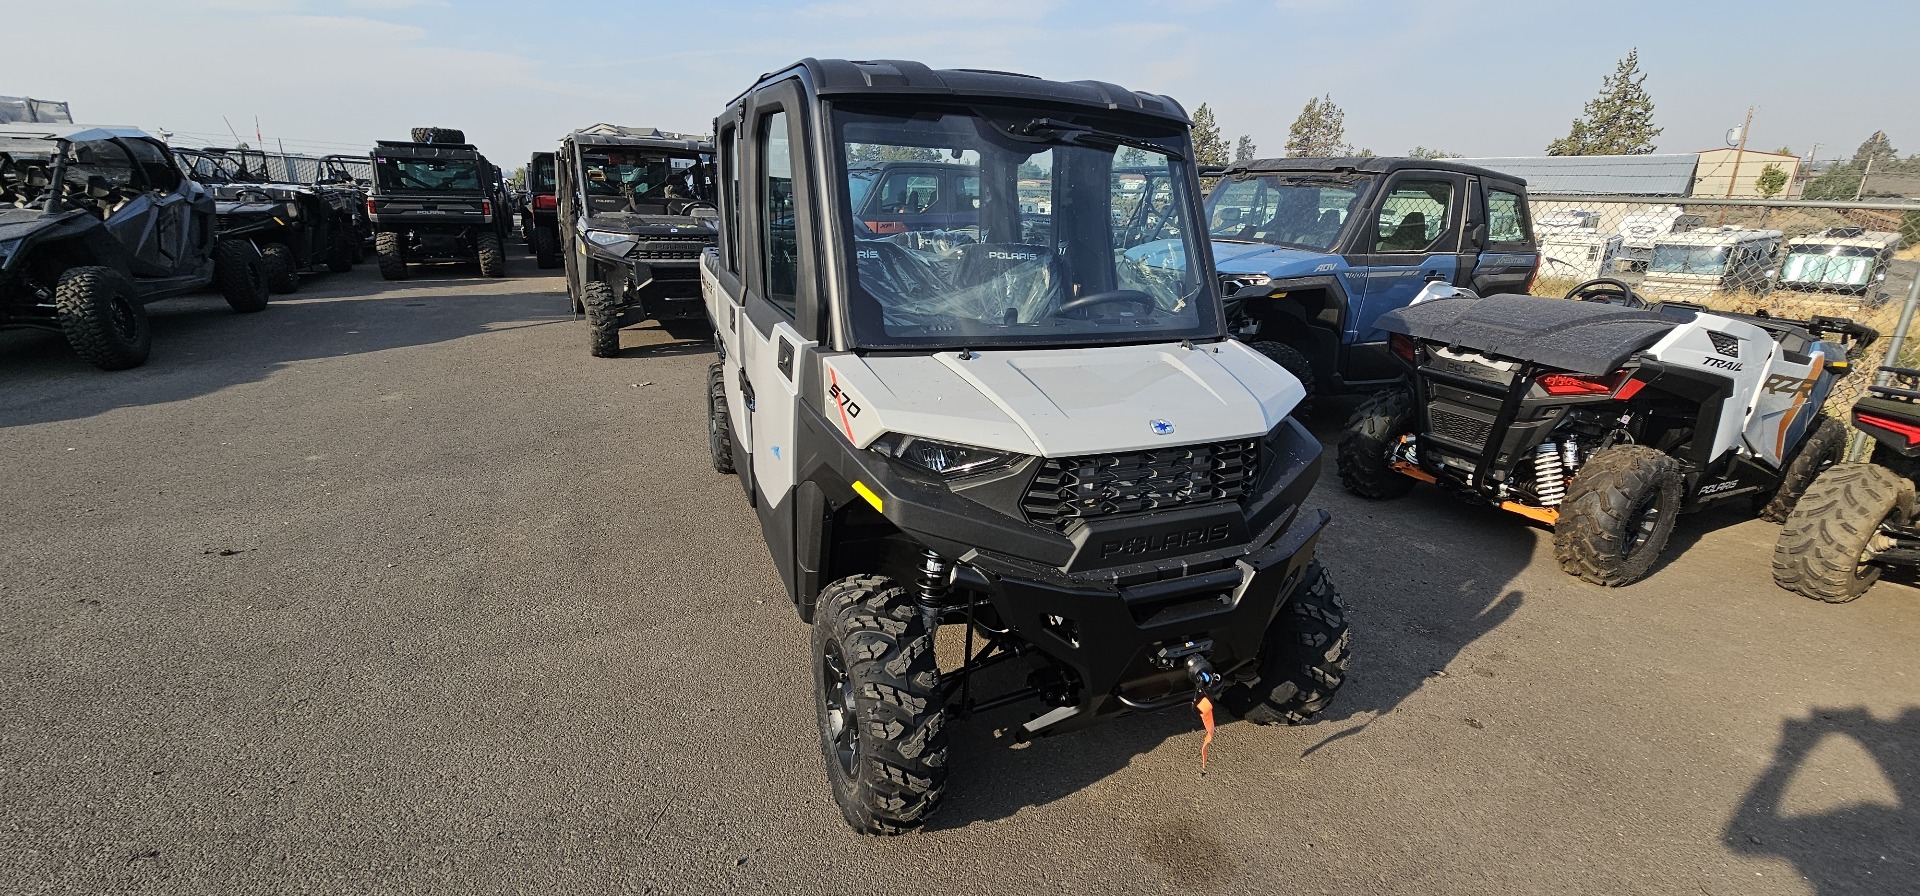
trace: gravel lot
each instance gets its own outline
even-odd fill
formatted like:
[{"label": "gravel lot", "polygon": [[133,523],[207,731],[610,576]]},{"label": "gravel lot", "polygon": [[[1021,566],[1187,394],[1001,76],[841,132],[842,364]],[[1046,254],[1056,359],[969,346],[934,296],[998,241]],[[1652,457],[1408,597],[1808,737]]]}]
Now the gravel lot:
[{"label": "gravel lot", "polygon": [[1287,730],[1225,724],[1201,777],[1197,719],[1178,710],[1014,748],[988,730],[1024,718],[1016,708],[957,727],[950,799],[928,832],[864,840],[846,830],[823,785],[802,626],[785,603],[740,487],[707,465],[702,391],[710,350],[697,328],[627,330],[621,359],[588,358],[585,325],[567,313],[561,282],[518,257],[505,281],[456,270],[385,285],[368,264],[241,317],[210,295],[155,305],[153,361],[130,373],[96,373],[47,333],[0,333],[0,438],[8,479],[0,520],[0,893],[1110,892],[1470,894],[1911,894],[1920,891],[1920,608],[1913,588],[1885,584],[1854,605],[1823,606],[1774,588],[1767,567],[1775,527],[1724,513],[1684,520],[1669,564],[1639,586],[1603,591],[1558,573],[1547,532],[1424,489],[1393,505],[1362,504],[1325,480],[1314,498],[1335,514],[1322,553],[1354,612],[1353,679],[1321,723]]}]

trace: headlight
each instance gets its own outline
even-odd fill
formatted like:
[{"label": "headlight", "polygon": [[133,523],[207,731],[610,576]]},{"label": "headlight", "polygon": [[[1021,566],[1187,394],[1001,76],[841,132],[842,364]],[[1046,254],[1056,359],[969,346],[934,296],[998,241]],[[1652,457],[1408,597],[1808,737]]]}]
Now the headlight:
[{"label": "headlight", "polygon": [[946,478],[954,478],[997,469],[1009,465],[1016,456],[1010,453],[899,434],[888,434],[875,441],[871,449],[884,455],[907,463]]},{"label": "headlight", "polygon": [[584,235],[589,241],[611,253],[624,256],[637,242],[636,238],[628,234],[588,230]]}]

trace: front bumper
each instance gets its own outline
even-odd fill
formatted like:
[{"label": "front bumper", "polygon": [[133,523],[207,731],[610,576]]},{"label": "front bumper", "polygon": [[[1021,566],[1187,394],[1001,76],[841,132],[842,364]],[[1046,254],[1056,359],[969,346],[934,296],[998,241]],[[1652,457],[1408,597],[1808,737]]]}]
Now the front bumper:
[{"label": "front bumper", "polygon": [[1023,725],[1024,735],[1052,734],[1075,729],[1123,711],[1160,709],[1191,702],[1196,695],[1184,668],[1155,660],[1163,647],[1205,640],[1213,644],[1207,658],[1228,681],[1252,679],[1268,626],[1305,580],[1321,533],[1331,517],[1324,509],[1298,514],[1272,541],[1227,562],[1224,568],[1112,588],[1098,587],[1010,558],[975,551],[966,561],[962,581],[984,592],[1004,622],[1044,653],[1074,673],[1077,703],[1059,707]]}]

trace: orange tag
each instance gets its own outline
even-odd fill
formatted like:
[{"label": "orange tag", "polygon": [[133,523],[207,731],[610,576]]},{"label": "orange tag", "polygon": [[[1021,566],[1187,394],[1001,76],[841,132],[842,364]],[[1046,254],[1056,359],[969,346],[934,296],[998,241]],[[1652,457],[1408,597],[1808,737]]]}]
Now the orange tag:
[{"label": "orange tag", "polygon": [[1213,713],[1213,705],[1208,697],[1203,694],[1199,698],[1196,704],[1205,732],[1200,752],[1202,773],[1204,774],[1208,759],[1208,749],[1214,738],[1215,724]]}]

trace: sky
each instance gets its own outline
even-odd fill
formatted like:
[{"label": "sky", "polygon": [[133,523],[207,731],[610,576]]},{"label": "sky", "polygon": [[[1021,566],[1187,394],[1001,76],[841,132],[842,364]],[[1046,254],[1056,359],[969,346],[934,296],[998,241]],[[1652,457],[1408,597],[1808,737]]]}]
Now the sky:
[{"label": "sky", "polygon": [[1911,88],[1910,43],[1920,28],[1920,3],[1837,0],[1822,3],[1593,0],[948,0],[931,4],[892,0],[505,2],[497,0],[66,0],[12,5],[3,18],[14,39],[0,56],[0,94],[70,101],[80,122],[167,129],[182,147],[257,140],[298,152],[364,152],[377,139],[403,139],[412,125],[458,127],[498,164],[511,170],[570,130],[600,121],[707,134],[715,113],[759,76],[801,58],[912,59],[934,66],[1011,70],[1059,80],[1095,79],[1174,97],[1190,110],[1208,102],[1228,139],[1249,134],[1264,156],[1281,154],[1289,126],[1309,98],[1326,94],[1346,112],[1347,142],[1390,156],[1420,145],[1474,157],[1537,155],[1569,126],[1618,59],[1637,46],[1665,153],[1713,148],[1756,105],[1749,146],[1846,157],[1875,130],[1885,130],[1902,155],[1920,152],[1920,115]]}]

